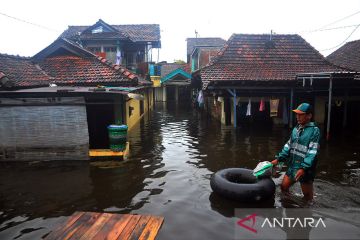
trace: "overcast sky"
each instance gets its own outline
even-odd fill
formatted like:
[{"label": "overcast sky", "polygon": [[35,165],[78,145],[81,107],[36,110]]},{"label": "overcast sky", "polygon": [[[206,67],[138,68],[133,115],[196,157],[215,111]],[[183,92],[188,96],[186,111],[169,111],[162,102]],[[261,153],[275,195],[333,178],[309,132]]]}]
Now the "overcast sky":
[{"label": "overcast sky", "polygon": [[[171,62],[175,59],[186,60],[186,38],[195,36],[195,30],[199,33],[198,37],[220,37],[226,40],[234,33],[248,33],[261,34],[268,33],[272,30],[278,34],[299,34],[325,56],[337,49],[345,41],[350,41],[360,39],[360,0],[235,0],[179,0],[175,1],[167,0],[106,0],[102,1],[82,0],[63,0],[59,1],[41,0],[2,0],[0,11],[0,53],[5,53],[13,55],[32,56],[50,44],[70,25],[93,25],[100,18],[109,24],[160,24],[162,46],[158,60]],[[33,24],[26,23],[13,18],[20,19]]]}]

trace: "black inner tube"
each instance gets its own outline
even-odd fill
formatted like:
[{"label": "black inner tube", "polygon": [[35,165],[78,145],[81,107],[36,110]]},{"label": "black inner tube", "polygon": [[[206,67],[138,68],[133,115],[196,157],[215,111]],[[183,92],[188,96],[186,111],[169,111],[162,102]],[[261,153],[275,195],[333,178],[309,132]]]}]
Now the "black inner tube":
[{"label": "black inner tube", "polygon": [[256,178],[250,178],[241,174],[236,174],[229,172],[225,174],[225,179],[233,183],[244,184],[249,184],[254,183],[256,182]]},{"label": "black inner tube", "polygon": [[212,176],[210,183],[212,188],[214,192],[229,199],[247,202],[251,201],[255,201],[255,202],[270,198],[270,197],[274,196],[275,190],[275,185],[271,178],[268,177],[259,179],[254,176],[252,170],[241,168],[230,168],[228,169],[224,169],[217,172]]}]

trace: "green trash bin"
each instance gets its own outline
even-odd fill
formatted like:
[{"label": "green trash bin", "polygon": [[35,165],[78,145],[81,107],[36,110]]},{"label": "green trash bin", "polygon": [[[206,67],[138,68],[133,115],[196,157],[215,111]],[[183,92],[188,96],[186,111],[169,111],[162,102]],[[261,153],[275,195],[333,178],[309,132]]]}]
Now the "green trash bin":
[{"label": "green trash bin", "polygon": [[109,124],[108,129],[110,144],[110,149],[113,151],[121,151],[125,150],[126,147],[127,135],[128,126],[126,125],[110,125]]}]

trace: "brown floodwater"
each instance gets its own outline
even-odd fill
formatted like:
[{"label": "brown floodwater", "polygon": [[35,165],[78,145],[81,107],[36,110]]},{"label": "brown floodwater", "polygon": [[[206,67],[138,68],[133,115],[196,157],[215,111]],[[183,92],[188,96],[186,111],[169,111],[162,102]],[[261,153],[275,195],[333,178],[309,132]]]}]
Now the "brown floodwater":
[{"label": "brown floodwater", "polygon": [[[0,163],[0,239],[40,239],[76,211],[90,211],[115,213],[148,214],[164,216],[165,220],[157,239],[234,239],[235,209],[247,207],[257,208],[304,207],[301,197],[301,191],[298,183],[292,188],[293,196],[283,197],[278,189],[284,172],[273,178],[277,186],[277,190],[274,199],[261,203],[243,204],[227,200],[213,193],[209,183],[212,174],[221,169],[233,167],[241,167],[253,169],[259,161],[272,160],[274,155],[279,151],[289,136],[289,129],[281,127],[256,125],[239,127],[235,129],[221,125],[218,121],[208,118],[205,114],[183,106],[157,104],[155,110],[147,115],[129,134],[131,153],[128,161],[93,163],[77,161],[14,163]],[[315,201],[311,208],[360,208],[360,134],[343,134],[335,136],[330,142],[322,141],[315,187]]]}]

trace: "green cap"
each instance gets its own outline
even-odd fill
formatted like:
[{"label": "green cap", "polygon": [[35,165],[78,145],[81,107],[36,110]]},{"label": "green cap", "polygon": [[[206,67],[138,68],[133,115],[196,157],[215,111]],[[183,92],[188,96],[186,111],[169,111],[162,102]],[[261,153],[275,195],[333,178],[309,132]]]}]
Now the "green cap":
[{"label": "green cap", "polygon": [[298,114],[307,114],[312,113],[312,106],[308,103],[301,103],[297,108],[292,111]]}]

